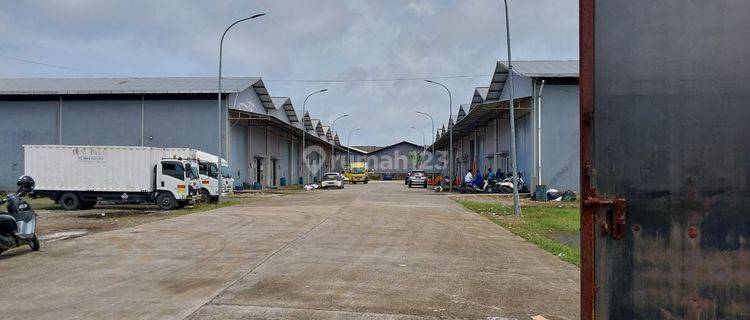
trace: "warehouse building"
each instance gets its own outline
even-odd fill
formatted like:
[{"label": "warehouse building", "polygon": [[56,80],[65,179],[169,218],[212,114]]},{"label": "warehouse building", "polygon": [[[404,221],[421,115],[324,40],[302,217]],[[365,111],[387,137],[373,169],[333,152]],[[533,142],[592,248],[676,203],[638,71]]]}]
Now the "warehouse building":
[{"label": "warehouse building", "polygon": [[[320,122],[305,115],[301,120],[288,97],[271,97],[260,78],[223,78],[222,83],[223,104],[229,118],[219,121],[216,78],[208,77],[164,78],[40,78],[0,79],[0,104],[3,116],[0,120],[0,135],[5,137],[0,144],[0,189],[14,188],[17,177],[23,174],[23,144],[106,145],[173,147],[189,147],[215,154],[219,153],[221,131],[228,132],[222,140],[230,167],[229,171],[237,187],[259,186],[270,187],[298,183],[306,169],[302,156],[301,140],[304,123],[307,145],[319,147],[309,154],[310,158],[322,159],[330,156],[331,144],[340,149],[335,133],[324,131]],[[310,173],[310,177],[320,177],[325,167]]]},{"label": "warehouse building", "polygon": [[350,156],[353,162],[367,162],[369,169],[373,171],[376,175],[381,175],[386,172],[400,176],[412,170],[425,170],[429,173],[433,170],[432,166],[434,162],[436,173],[440,168],[437,163],[439,163],[425,147],[406,141],[403,141],[386,146],[354,146],[350,147]]},{"label": "warehouse building", "polygon": [[[517,155],[517,166],[529,188],[541,184],[562,190],[579,190],[579,83],[578,61],[568,60],[564,61],[513,61],[513,74]],[[510,172],[510,133],[508,68],[505,62],[497,62],[490,86],[475,88],[471,103],[460,105],[455,118],[451,117],[448,122],[448,129],[438,129],[435,148],[448,153],[449,139],[449,130],[453,129],[454,171],[460,178],[470,169],[485,172],[490,168]],[[448,174],[447,164],[442,173]]]}]

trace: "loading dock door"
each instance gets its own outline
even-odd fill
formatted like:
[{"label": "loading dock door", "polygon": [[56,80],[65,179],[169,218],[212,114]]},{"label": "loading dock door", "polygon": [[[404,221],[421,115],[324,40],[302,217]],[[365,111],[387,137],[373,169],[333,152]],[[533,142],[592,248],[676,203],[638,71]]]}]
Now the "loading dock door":
[{"label": "loading dock door", "polygon": [[750,319],[750,103],[750,25],[748,1],[644,1],[581,0],[581,65],[582,311],[583,319]]}]

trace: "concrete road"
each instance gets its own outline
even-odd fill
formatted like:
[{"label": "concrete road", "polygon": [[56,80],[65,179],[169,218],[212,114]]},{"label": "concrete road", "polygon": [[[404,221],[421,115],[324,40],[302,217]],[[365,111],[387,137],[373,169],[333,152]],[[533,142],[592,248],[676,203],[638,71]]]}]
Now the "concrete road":
[{"label": "concrete road", "polygon": [[285,196],[251,204],[226,208],[45,245],[39,253],[21,249],[0,256],[0,313],[3,319],[437,319],[453,318],[484,319],[527,319],[538,314],[550,319],[576,319],[579,315],[578,269],[535,247],[478,215],[462,208],[443,194],[436,194],[420,188],[408,189],[400,182],[378,182],[365,185],[348,185],[342,190],[321,190]]}]

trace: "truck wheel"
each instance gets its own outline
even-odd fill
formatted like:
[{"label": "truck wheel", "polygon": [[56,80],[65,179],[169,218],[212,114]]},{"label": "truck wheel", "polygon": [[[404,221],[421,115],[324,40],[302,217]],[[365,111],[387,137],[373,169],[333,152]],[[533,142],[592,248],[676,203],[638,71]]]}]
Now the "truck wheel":
[{"label": "truck wheel", "polygon": [[40,244],[38,239],[36,235],[34,235],[29,245],[33,252],[34,251],[38,251],[40,248]]},{"label": "truck wheel", "polygon": [[200,201],[203,203],[208,203],[213,202],[212,199],[212,198],[208,190],[204,189],[201,189],[200,192]]},{"label": "truck wheel", "polygon": [[161,192],[157,198],[157,204],[160,210],[172,210],[174,209],[176,205],[176,201],[173,195],[169,192]]},{"label": "truck wheel", "polygon": [[81,206],[81,202],[77,194],[70,192],[66,192],[60,196],[58,201],[62,209],[69,211],[74,210],[78,210]]}]

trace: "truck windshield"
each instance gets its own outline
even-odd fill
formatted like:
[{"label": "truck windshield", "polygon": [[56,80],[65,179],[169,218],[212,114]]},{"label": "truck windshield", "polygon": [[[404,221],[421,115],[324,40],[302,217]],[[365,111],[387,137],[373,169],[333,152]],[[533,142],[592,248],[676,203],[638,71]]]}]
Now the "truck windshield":
[{"label": "truck windshield", "polygon": [[196,165],[192,165],[190,168],[189,175],[191,179],[198,179],[199,177],[199,171],[197,166]]},{"label": "truck windshield", "polygon": [[365,168],[353,168],[351,172],[355,174],[363,174],[365,172],[364,169]]},{"label": "truck windshield", "polygon": [[231,177],[230,173],[229,172],[229,167],[225,165],[222,165],[221,169],[221,173],[222,177]]}]

